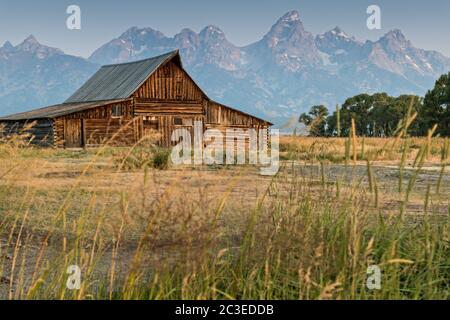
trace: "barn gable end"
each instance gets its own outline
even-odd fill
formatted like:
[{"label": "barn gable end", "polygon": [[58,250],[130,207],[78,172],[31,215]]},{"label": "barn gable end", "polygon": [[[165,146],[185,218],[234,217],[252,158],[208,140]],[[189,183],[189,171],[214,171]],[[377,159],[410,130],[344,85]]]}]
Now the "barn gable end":
[{"label": "barn gable end", "polygon": [[201,103],[202,99],[204,99],[205,95],[193,80],[189,76],[185,70],[180,67],[173,61],[169,61],[164,65],[159,68],[135,91],[133,95],[138,101],[144,101],[149,98],[153,101],[162,101],[166,102],[175,101],[179,102],[181,101]]}]

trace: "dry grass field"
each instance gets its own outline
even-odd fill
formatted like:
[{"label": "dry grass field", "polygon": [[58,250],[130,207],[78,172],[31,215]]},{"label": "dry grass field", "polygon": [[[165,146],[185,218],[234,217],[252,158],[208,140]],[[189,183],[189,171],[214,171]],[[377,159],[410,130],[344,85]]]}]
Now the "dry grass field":
[{"label": "dry grass field", "polygon": [[[0,143],[0,299],[350,299],[450,299],[450,194],[449,141],[440,138],[368,139],[282,137],[280,148],[282,163],[279,173],[273,177],[261,176],[254,166],[170,166],[162,170],[155,168],[156,151],[143,147],[133,149],[108,147],[84,150],[61,150],[24,147],[12,141]],[[79,291],[66,288],[68,265],[79,265],[82,271],[82,282]],[[377,264],[382,270],[381,289],[369,290],[366,286],[367,268]]]}]

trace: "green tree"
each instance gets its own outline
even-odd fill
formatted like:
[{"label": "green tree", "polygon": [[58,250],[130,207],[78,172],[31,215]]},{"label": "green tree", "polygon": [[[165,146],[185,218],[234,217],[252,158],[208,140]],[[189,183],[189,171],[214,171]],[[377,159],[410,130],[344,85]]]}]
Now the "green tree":
[{"label": "green tree", "polygon": [[321,105],[317,105],[312,107],[311,107],[310,111],[306,114],[307,113],[302,113],[299,118],[299,122],[305,124],[309,129],[309,135],[317,137],[325,136],[327,132],[326,128],[327,124],[328,110],[325,106]]},{"label": "green tree", "polygon": [[[405,118],[411,104],[413,113],[416,112],[422,107],[422,98],[410,95],[403,95],[396,98],[390,96],[385,93],[376,93],[372,95],[362,94],[347,99],[340,110],[341,136],[348,136],[351,126],[351,118],[355,119],[356,129],[357,135],[362,136],[376,137],[391,136],[395,133],[401,120]],[[333,136],[337,135],[337,117],[336,112],[327,118],[327,131],[328,135]],[[417,124],[413,123],[409,129],[410,133],[416,135],[418,130]]]},{"label": "green tree", "polygon": [[428,130],[436,124],[439,125],[436,132],[442,136],[450,136],[450,73],[443,75],[437,80],[433,89],[428,91],[424,99],[423,106],[419,113],[419,131],[421,135],[426,135]]},{"label": "green tree", "polygon": [[[369,116],[373,124],[372,135],[377,137],[384,136],[389,137],[395,134],[401,121],[407,117],[409,108],[411,107],[411,116],[420,110],[423,99],[420,97],[412,95],[402,95],[396,98],[388,96],[384,94],[379,95],[375,93],[373,107]],[[413,122],[410,126],[408,130],[411,135],[418,135],[418,126],[417,122]]]},{"label": "green tree", "polygon": [[[395,111],[395,116],[392,120],[392,125],[397,126],[400,121],[406,119],[408,116],[408,111],[411,106],[411,112],[410,116],[412,116],[419,113],[423,107],[423,97],[412,95],[401,95],[395,99],[393,107]],[[408,129],[408,133],[413,136],[420,136],[419,123],[416,116],[416,120],[411,123]],[[395,132],[391,132],[391,136],[392,134]]]},{"label": "green tree", "polygon": [[[340,136],[347,136],[351,129],[351,119],[354,118],[356,125],[356,131],[357,135],[368,135],[368,129],[370,121],[369,117],[369,112],[372,105],[372,96],[367,94],[362,94],[349,98],[345,101],[340,110],[340,119],[341,129]],[[332,116],[328,117],[327,122],[327,134],[333,136],[337,135],[337,116],[335,111]]]}]

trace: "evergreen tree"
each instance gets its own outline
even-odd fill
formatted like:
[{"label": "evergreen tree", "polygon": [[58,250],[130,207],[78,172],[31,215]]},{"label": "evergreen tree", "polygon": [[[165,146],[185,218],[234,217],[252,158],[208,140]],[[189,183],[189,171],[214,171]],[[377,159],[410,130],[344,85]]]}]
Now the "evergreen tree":
[{"label": "evergreen tree", "polygon": [[423,108],[419,111],[419,130],[421,135],[426,135],[428,130],[438,123],[437,134],[444,136],[450,136],[450,73],[443,75],[436,81],[435,86],[432,90],[429,90],[425,96]]}]

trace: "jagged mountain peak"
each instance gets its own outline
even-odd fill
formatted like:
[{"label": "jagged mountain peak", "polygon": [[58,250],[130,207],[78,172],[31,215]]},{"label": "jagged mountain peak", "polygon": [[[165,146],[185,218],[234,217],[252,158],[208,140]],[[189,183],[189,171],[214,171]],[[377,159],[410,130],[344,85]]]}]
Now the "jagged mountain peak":
[{"label": "jagged mountain peak", "polygon": [[223,33],[221,29],[218,26],[214,25],[210,24],[212,25],[206,25],[208,26],[204,27],[200,33],[205,32],[214,32]]},{"label": "jagged mountain peak", "polygon": [[272,27],[269,34],[280,34],[288,32],[295,33],[301,33],[305,32],[303,24],[300,18],[299,11],[294,10],[287,13],[277,20],[277,21]]},{"label": "jagged mountain peak", "polygon": [[183,28],[180,32],[179,34],[196,34],[196,32],[189,28]]},{"label": "jagged mountain peak", "polygon": [[14,49],[14,47],[11,43],[10,41],[6,41],[2,47],[0,49],[5,50],[10,50]]},{"label": "jagged mountain peak", "polygon": [[343,32],[343,30],[338,26],[335,27],[330,31],[338,34]]},{"label": "jagged mountain peak", "polygon": [[126,38],[130,37],[130,35],[136,34],[138,32],[139,28],[137,26],[133,26],[133,27],[128,28],[125,32],[120,35],[119,38]]},{"label": "jagged mountain peak", "polygon": [[383,44],[388,45],[395,47],[402,47],[404,48],[412,46],[411,42],[408,40],[401,30],[397,29],[394,29],[385,34],[384,36],[380,38],[378,42]]},{"label": "jagged mountain peak", "polygon": [[39,43],[35,36],[31,34],[32,35],[30,35],[22,42],[22,46],[24,44],[39,44]]},{"label": "jagged mountain peak", "polygon": [[285,70],[291,72],[299,72],[309,66],[320,64],[321,60],[319,53],[315,44],[313,35],[305,29],[301,20],[298,11],[294,10],[284,15],[273,25],[268,33],[259,41],[244,48],[248,55],[253,55],[257,57],[255,64],[259,66],[267,65],[269,61],[276,66],[280,66]]},{"label": "jagged mountain peak", "polygon": [[29,35],[25,40],[16,47],[17,49],[22,50],[28,51],[31,49],[41,46],[41,45],[38,41],[33,35]]},{"label": "jagged mountain peak", "polygon": [[230,42],[227,39],[224,32],[216,26],[212,25],[208,25],[199,33],[200,47],[199,54],[196,61],[203,60],[203,62],[209,65],[213,65],[228,71],[234,71],[238,69],[241,57],[241,50]]},{"label": "jagged mountain peak", "polygon": [[118,39],[127,40],[138,37],[150,37],[161,38],[165,38],[165,35],[161,32],[152,28],[149,27],[141,28],[134,26],[125,31]]},{"label": "jagged mountain peak", "polygon": [[[199,36],[196,32],[189,28],[184,28],[177,34],[174,37],[175,42],[180,46],[179,44],[188,45],[197,45]],[[194,41],[196,43],[191,43]]]},{"label": "jagged mountain peak", "polygon": [[300,21],[300,13],[296,10],[291,10],[282,16],[278,21],[278,23],[287,22]]},{"label": "jagged mountain peak", "polygon": [[240,60],[240,49],[228,41],[223,31],[213,25],[209,25],[202,29],[199,34],[188,28],[181,30],[181,32],[171,37],[167,37],[162,33],[151,28],[144,28],[132,27],[125,32],[117,39],[113,40],[96,50],[89,59],[94,62],[101,64],[116,63],[142,59],[176,49],[180,49],[187,65],[193,64],[197,61],[201,61],[208,64],[218,66],[226,70],[235,70]]},{"label": "jagged mountain peak", "polygon": [[218,27],[214,25],[208,25],[200,31],[199,35],[203,38],[219,38],[224,39],[226,38],[224,32]]},{"label": "jagged mountain peak", "polygon": [[359,60],[363,54],[362,49],[364,45],[353,37],[349,35],[338,26],[322,34],[316,35],[315,41],[317,48],[328,56],[323,56],[325,64],[336,63],[342,63],[348,61],[352,61]]},{"label": "jagged mountain peak", "polygon": [[197,52],[200,47],[200,39],[198,34],[191,29],[187,28],[183,28],[179,33],[174,36],[172,46],[181,50],[181,55],[182,53],[184,63],[190,65],[194,63],[197,57]]},{"label": "jagged mountain peak", "polygon": [[350,39],[351,39],[351,37],[339,27],[337,25],[335,28],[330,31],[329,32],[333,35],[337,37],[345,38]]},{"label": "jagged mountain peak", "polygon": [[352,36],[351,36],[338,26],[336,26],[336,27],[322,34],[317,35],[315,39],[322,39],[326,38],[331,39],[337,39],[347,41],[356,41],[356,39]]},{"label": "jagged mountain peak", "polygon": [[376,42],[369,42],[368,46],[371,47],[371,56],[375,55],[384,54],[388,57],[395,62],[395,60],[404,60],[405,58],[410,61],[415,60],[407,54],[410,51],[416,51],[416,50],[411,43],[399,29],[395,29],[388,32],[384,35]]},{"label": "jagged mountain peak", "polygon": [[391,30],[384,35],[385,36],[383,37],[396,39],[400,41],[405,41],[406,39],[405,35],[403,33],[400,29],[394,29],[392,30]]},{"label": "jagged mountain peak", "polygon": [[16,50],[29,53],[35,55],[37,58],[42,59],[57,54],[64,54],[62,50],[55,48],[50,47],[40,44],[38,40],[33,35],[29,35],[22,43],[13,48]]},{"label": "jagged mountain peak", "polygon": [[300,18],[300,14],[295,10],[294,10],[287,13],[280,18],[271,28],[269,32],[265,35],[263,40],[267,42],[268,46],[272,48],[289,44],[289,46],[299,47],[302,46],[311,46],[311,39],[313,39],[312,34],[306,31]]}]

